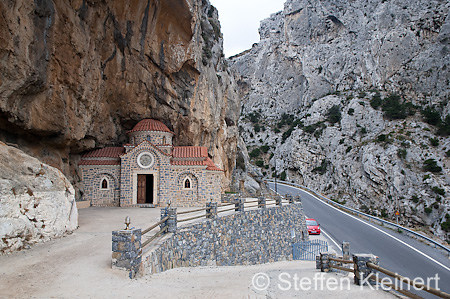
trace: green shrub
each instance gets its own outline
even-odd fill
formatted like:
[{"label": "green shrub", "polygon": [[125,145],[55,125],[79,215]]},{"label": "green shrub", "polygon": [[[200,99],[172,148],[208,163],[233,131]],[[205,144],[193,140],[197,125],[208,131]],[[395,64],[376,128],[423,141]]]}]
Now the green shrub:
[{"label": "green shrub", "polygon": [[415,107],[412,103],[406,102],[402,102],[400,96],[396,95],[391,95],[384,99],[381,106],[385,117],[392,120],[397,119],[405,119],[409,115],[414,115],[415,111]]},{"label": "green shrub", "polygon": [[280,176],[280,180],[284,180],[282,181],[286,180],[287,175],[286,172],[287,171],[283,171]]},{"label": "green shrub", "polygon": [[268,153],[268,152],[270,149],[271,148],[267,145],[264,145],[260,147],[261,152],[264,153]]},{"label": "green shrub", "polygon": [[261,128],[259,124],[255,124],[254,127],[254,129],[255,133],[261,132],[260,131]]},{"label": "green shrub", "polygon": [[255,158],[259,156],[260,156],[260,149],[258,148],[256,148],[252,150],[249,154],[249,155],[251,158]]},{"label": "green shrub", "polygon": [[444,231],[449,232],[450,232],[450,221],[446,220],[448,221],[445,221],[441,223],[441,227]]},{"label": "green shrub", "polygon": [[277,128],[275,128],[274,131],[274,133],[280,133],[280,130]]},{"label": "green shrub", "polygon": [[381,212],[381,217],[383,218],[387,218],[388,217],[388,213],[387,213],[386,209],[382,209]]},{"label": "green shrub", "polygon": [[265,166],[264,165],[264,161],[262,160],[258,160],[255,162],[256,166],[261,167]]},{"label": "green shrub", "polygon": [[414,203],[418,203],[419,202],[419,198],[418,197],[415,193],[411,198],[411,199]]},{"label": "green shrub", "polygon": [[401,149],[398,149],[397,154],[398,157],[402,159],[406,159],[407,154],[407,150],[403,148],[399,148]]},{"label": "green shrub", "polygon": [[381,135],[377,136],[377,142],[384,142],[388,139],[387,136],[388,135],[383,134],[379,134]]},{"label": "green shrub", "polygon": [[348,146],[346,149],[346,153],[348,153],[352,150],[352,146]]},{"label": "green shrub", "polygon": [[437,165],[437,161],[433,159],[428,159],[424,161],[423,170],[425,171],[429,171],[434,173],[438,173],[442,171],[442,167],[441,167]]},{"label": "green shrub", "polygon": [[287,131],[282,134],[282,141],[280,142],[284,143],[287,138],[291,135],[294,129],[293,127],[290,127]]},{"label": "green shrub", "polygon": [[439,123],[438,127],[437,134],[441,136],[450,136],[450,115],[447,115],[445,119],[443,121]]},{"label": "green shrub", "polygon": [[352,116],[354,113],[354,109],[353,108],[349,108],[348,110],[348,114]]},{"label": "green shrub", "polygon": [[312,172],[316,172],[322,175],[326,173],[327,167],[329,163],[325,158],[321,163],[321,165],[313,169]]},{"label": "green shrub", "polygon": [[433,147],[437,147],[439,144],[439,139],[437,138],[430,138],[429,141],[430,139],[430,143]]},{"label": "green shrub", "polygon": [[377,109],[381,106],[382,102],[382,98],[381,98],[380,94],[375,94],[370,101],[370,104],[372,108]]},{"label": "green shrub", "polygon": [[426,214],[430,214],[432,212],[432,208],[430,207],[426,207],[425,206],[424,211]]},{"label": "green shrub", "polygon": [[432,191],[440,195],[444,196],[445,194],[445,190],[436,186],[434,186],[430,189],[432,189]]},{"label": "green shrub", "polygon": [[360,208],[361,211],[365,213],[369,213],[370,210],[368,206],[366,205],[362,205]]},{"label": "green shrub", "polygon": [[367,129],[364,127],[362,127],[360,131],[360,133],[364,135],[367,134]]},{"label": "green shrub", "polygon": [[251,122],[255,124],[258,123],[261,116],[259,112],[255,111],[256,112],[253,112],[247,115],[247,117]]},{"label": "green shrub", "polygon": [[332,124],[339,122],[341,119],[341,109],[339,105],[334,105],[328,110],[327,115],[327,121]]},{"label": "green shrub", "polygon": [[429,107],[431,106],[427,107],[421,111],[422,116],[423,116],[426,123],[436,126],[437,125],[441,122],[441,116],[439,112],[433,107]]},{"label": "green shrub", "polygon": [[303,131],[310,134],[313,134],[319,125],[319,123],[314,124],[310,125],[309,125],[303,128]]}]

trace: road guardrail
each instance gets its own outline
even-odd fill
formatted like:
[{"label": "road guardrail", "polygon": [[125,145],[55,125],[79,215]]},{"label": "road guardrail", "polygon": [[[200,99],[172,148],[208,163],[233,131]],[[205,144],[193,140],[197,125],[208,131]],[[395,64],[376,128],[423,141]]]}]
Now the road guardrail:
[{"label": "road guardrail", "polygon": [[[335,206],[337,206],[345,210],[356,214],[362,216],[366,217],[384,224],[395,227],[413,235],[420,239],[422,239],[428,242],[434,244],[435,248],[439,247],[445,251],[450,255],[450,249],[442,244],[439,243],[434,240],[419,233],[397,224],[362,212],[345,206],[338,203],[309,188],[301,185],[289,182],[277,180],[277,183],[280,183],[293,186],[309,192],[314,195],[320,199],[325,201]],[[267,179],[264,181],[274,182],[274,179]]]}]

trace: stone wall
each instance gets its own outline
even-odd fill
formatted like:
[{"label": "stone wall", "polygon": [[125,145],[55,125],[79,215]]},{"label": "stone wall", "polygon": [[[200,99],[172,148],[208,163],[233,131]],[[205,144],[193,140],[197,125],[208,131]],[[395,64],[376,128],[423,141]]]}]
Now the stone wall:
[{"label": "stone wall", "polygon": [[140,272],[142,275],[156,273],[179,267],[189,267],[213,265],[220,266],[247,265],[260,264],[277,261],[292,260],[292,244],[301,240],[308,240],[308,236],[303,208],[301,202],[280,207],[266,208],[241,212],[182,227],[155,248],[148,252],[143,254]]},{"label": "stone wall", "polygon": [[[80,167],[84,186],[83,200],[90,201],[92,206],[119,206],[120,186],[120,165],[104,165],[100,166],[94,165],[86,165]],[[101,189],[101,181],[106,178],[108,182],[108,189]]]}]

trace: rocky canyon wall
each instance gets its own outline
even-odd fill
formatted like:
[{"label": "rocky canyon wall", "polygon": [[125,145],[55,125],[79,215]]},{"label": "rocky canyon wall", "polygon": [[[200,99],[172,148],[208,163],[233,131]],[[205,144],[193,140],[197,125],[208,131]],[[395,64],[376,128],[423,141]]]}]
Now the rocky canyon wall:
[{"label": "rocky canyon wall", "polygon": [[308,186],[352,207],[390,219],[395,219],[394,212],[399,209],[401,224],[420,227],[447,240],[450,230],[450,177],[449,101],[450,97],[450,4],[446,1],[345,1],[287,0],[284,10],[261,22],[260,31],[261,41],[244,53],[230,59],[243,98],[240,131],[253,163],[259,167],[262,176],[276,176]]},{"label": "rocky canyon wall", "polygon": [[16,145],[40,160],[62,170],[77,188],[79,182],[77,162],[83,152],[105,146],[127,143],[126,132],[143,118],[154,118],[162,121],[176,133],[175,145],[206,145],[215,163],[224,169],[228,183],[234,166],[237,141],[237,123],[240,104],[233,79],[229,74],[222,51],[222,38],[217,10],[206,0],[149,0],[145,1],[81,0],[40,0],[36,1],[9,0],[0,2],[0,140]]}]

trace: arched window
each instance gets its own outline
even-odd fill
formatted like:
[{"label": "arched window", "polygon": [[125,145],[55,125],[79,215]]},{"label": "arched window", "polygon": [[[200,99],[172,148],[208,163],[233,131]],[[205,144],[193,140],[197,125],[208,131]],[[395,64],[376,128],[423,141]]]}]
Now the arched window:
[{"label": "arched window", "polygon": [[186,177],[186,179],[184,181],[184,189],[191,189],[192,187],[192,183],[190,179],[191,178]]},{"label": "arched window", "polygon": [[166,136],[163,136],[162,143],[164,146],[166,143]]},{"label": "arched window", "polygon": [[108,180],[105,178],[103,178],[101,182],[101,189],[108,189]]}]

